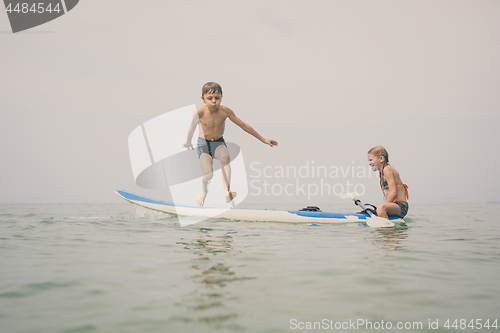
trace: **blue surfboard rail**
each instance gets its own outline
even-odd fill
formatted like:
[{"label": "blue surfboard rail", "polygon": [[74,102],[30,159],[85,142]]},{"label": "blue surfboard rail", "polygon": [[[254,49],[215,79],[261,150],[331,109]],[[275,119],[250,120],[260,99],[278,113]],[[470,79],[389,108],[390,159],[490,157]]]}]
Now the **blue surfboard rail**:
[{"label": "blue surfboard rail", "polygon": [[307,211],[288,211],[289,213],[297,215],[306,217],[325,218],[345,219],[349,216],[355,216],[359,218],[360,219],[365,219],[369,216],[367,214],[351,213],[341,213],[329,212]]},{"label": "blue surfboard rail", "polygon": [[123,190],[116,190],[115,192],[117,193],[124,198],[128,200],[132,200],[150,203],[162,205],[173,206],[175,206],[172,202],[164,201],[146,197],[141,195],[136,194]]},{"label": "blue surfboard rail", "polygon": [[[306,217],[325,218],[346,219],[347,217],[351,217],[353,216],[366,220],[369,216],[368,214],[354,213],[341,213],[329,212],[307,211],[288,211],[289,213],[298,215]],[[389,216],[389,220],[396,220],[400,219],[400,217],[394,216]]]},{"label": "blue surfboard rail", "polygon": [[[155,199],[147,197],[124,190],[115,190],[115,192],[127,200],[139,201],[142,202],[155,204],[168,206],[179,207],[185,207],[189,208],[204,209],[205,207],[190,206],[188,205],[176,204],[172,202],[160,200]],[[215,207],[210,207],[213,208]]]}]

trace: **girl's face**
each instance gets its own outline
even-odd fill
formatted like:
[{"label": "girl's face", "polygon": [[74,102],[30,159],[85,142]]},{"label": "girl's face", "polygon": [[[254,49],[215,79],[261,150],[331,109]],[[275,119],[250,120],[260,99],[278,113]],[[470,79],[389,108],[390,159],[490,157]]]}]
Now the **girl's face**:
[{"label": "girl's face", "polygon": [[378,156],[378,157],[372,154],[368,154],[368,160],[369,164],[372,168],[373,171],[378,171],[382,170],[384,159],[384,157],[382,156]]}]

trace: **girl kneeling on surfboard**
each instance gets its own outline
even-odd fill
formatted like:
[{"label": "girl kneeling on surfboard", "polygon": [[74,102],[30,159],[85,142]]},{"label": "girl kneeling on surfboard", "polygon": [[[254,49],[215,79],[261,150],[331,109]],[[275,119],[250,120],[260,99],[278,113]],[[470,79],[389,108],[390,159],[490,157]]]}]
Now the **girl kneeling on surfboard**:
[{"label": "girl kneeling on surfboard", "polygon": [[376,146],[368,151],[368,161],[373,171],[379,171],[380,177],[380,185],[386,200],[384,204],[377,206],[377,214],[379,217],[388,218],[388,215],[393,215],[403,217],[407,214],[409,206],[407,201],[408,197],[408,186],[402,182],[399,173],[389,163],[389,158],[387,150],[381,146]]}]

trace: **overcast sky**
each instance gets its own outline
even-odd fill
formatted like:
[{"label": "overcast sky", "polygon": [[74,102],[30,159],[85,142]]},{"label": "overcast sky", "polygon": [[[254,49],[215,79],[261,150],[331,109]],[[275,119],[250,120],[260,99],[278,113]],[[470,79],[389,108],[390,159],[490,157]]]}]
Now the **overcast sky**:
[{"label": "overcast sky", "polygon": [[[389,152],[391,161],[409,187],[411,203],[479,202],[500,201],[499,152],[500,68],[500,1],[490,1],[375,1],[176,1],[82,0],[72,11],[53,21],[21,33],[12,34],[6,12],[0,10],[0,141],[0,203],[87,202],[120,202],[113,189],[124,189],[162,199],[169,199],[168,191],[141,189],[135,184],[128,154],[128,135],[144,122],[168,111],[192,104],[201,105],[201,86],[208,81],[220,82],[224,90],[223,104],[231,107],[240,118],[251,125],[265,137],[279,141],[279,147],[270,148],[229,123],[224,138],[241,146],[250,179],[257,174],[249,166],[258,161],[259,167],[300,166],[310,163],[330,167],[367,166],[366,153],[372,146],[383,145]],[[319,195],[307,200],[300,196],[249,196],[248,203],[297,202],[323,202],[335,199]],[[366,201],[381,202],[381,196],[376,173],[370,178],[354,180],[366,187]],[[345,183],[345,178],[327,180],[332,183]],[[274,179],[283,185],[295,179]],[[318,179],[301,180],[316,183]]]}]

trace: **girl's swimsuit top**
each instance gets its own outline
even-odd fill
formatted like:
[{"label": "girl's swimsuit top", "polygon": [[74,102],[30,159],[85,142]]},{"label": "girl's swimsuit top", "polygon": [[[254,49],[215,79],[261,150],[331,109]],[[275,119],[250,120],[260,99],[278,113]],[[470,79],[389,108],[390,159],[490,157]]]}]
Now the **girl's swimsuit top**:
[{"label": "girl's swimsuit top", "polygon": [[[383,191],[384,190],[388,188],[388,184],[386,179],[384,178],[383,169],[380,173],[380,185]],[[396,185],[400,185],[404,186],[405,190],[406,198],[409,199],[408,187],[406,184],[402,183],[396,183]]]}]

